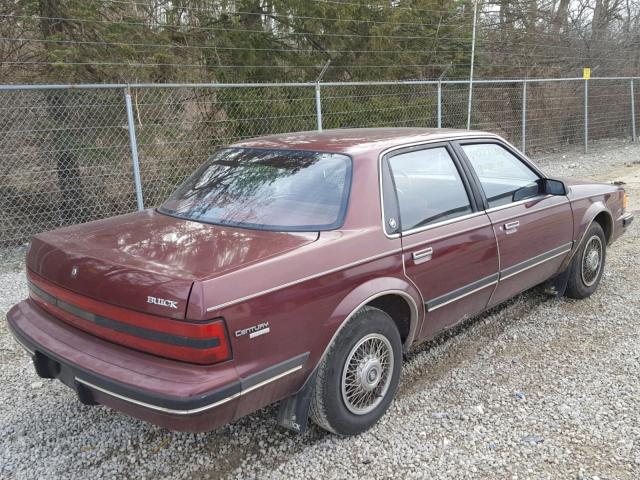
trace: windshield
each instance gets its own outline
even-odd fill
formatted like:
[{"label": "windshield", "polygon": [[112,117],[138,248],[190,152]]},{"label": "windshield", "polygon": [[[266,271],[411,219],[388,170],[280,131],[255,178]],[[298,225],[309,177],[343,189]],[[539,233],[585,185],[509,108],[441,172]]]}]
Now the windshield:
[{"label": "windshield", "polygon": [[161,213],[201,222],[279,231],[315,231],[339,228],[343,222],[351,181],[351,160],[347,155],[305,151],[229,148],[216,151],[209,160],[187,179],[159,209]]}]

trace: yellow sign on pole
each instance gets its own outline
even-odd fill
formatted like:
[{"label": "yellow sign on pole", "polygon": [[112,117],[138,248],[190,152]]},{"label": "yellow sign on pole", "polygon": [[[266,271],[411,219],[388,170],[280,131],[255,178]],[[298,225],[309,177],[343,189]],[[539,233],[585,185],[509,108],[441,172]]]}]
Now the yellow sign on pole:
[{"label": "yellow sign on pole", "polygon": [[585,80],[589,80],[591,76],[591,68],[586,67],[584,68],[583,69],[583,79]]}]

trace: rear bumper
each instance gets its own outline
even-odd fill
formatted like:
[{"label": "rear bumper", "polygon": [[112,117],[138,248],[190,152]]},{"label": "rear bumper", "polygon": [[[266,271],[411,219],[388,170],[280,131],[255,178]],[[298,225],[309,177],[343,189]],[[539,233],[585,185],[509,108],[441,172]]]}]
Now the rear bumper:
[{"label": "rear bumper", "polygon": [[31,300],[25,300],[12,308],[7,315],[9,327],[15,338],[31,356],[38,374],[45,378],[57,378],[77,392],[79,400],[86,404],[103,404],[135,417],[173,430],[188,431],[209,431],[234,420],[242,396],[301,369],[308,356],[303,354],[246,377],[239,377],[231,360],[212,366],[193,365],[153,356],[105,341],[67,325],[45,312]]}]

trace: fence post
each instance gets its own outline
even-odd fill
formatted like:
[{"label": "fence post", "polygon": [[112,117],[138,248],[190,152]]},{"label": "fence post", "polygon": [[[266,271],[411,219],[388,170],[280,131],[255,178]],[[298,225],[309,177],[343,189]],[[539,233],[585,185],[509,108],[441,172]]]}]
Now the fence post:
[{"label": "fence post", "polygon": [[633,77],[630,81],[631,108],[632,130],[632,141],[635,142],[637,141],[636,128],[635,101],[634,90],[634,80]]},{"label": "fence post", "polygon": [[527,83],[526,79],[523,80],[522,101],[522,117],[521,126],[522,130],[521,135],[521,150],[524,155],[526,152],[526,124],[527,112],[526,114],[527,108]]},{"label": "fence post", "polygon": [[585,154],[588,153],[588,90],[589,80],[585,79],[584,82],[584,150]]},{"label": "fence post", "polygon": [[126,107],[128,127],[133,168],[137,205],[139,211],[144,210],[144,206],[141,181],[139,165],[138,152],[135,127],[130,90],[127,86],[124,91]]},{"label": "fence post", "polygon": [[439,79],[437,86],[437,128],[442,128],[442,83]]},{"label": "fence post", "polygon": [[316,106],[317,128],[318,131],[322,131],[322,116],[321,101],[320,82],[316,82],[315,87],[315,100]]},{"label": "fence post", "polygon": [[470,130],[471,126],[472,99],[473,91],[473,83],[474,67],[475,53],[476,31],[478,0],[474,0],[474,7],[473,18],[472,37],[471,60],[470,66],[469,87],[468,99],[467,120],[467,130]]}]

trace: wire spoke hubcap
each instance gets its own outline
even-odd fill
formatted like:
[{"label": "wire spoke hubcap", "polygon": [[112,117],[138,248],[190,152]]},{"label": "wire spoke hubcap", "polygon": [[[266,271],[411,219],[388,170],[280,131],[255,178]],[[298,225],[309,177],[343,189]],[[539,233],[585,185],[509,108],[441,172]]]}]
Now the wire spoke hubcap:
[{"label": "wire spoke hubcap", "polygon": [[603,248],[602,242],[599,236],[593,235],[587,242],[582,256],[581,269],[581,275],[583,283],[587,286],[592,286],[596,281],[599,275],[601,269]]},{"label": "wire spoke hubcap", "polygon": [[393,353],[391,345],[387,338],[379,334],[369,334],[362,338],[350,351],[345,363],[342,374],[341,390],[344,403],[349,411],[358,415],[363,415],[372,411],[381,403],[390,385],[393,369]]}]

